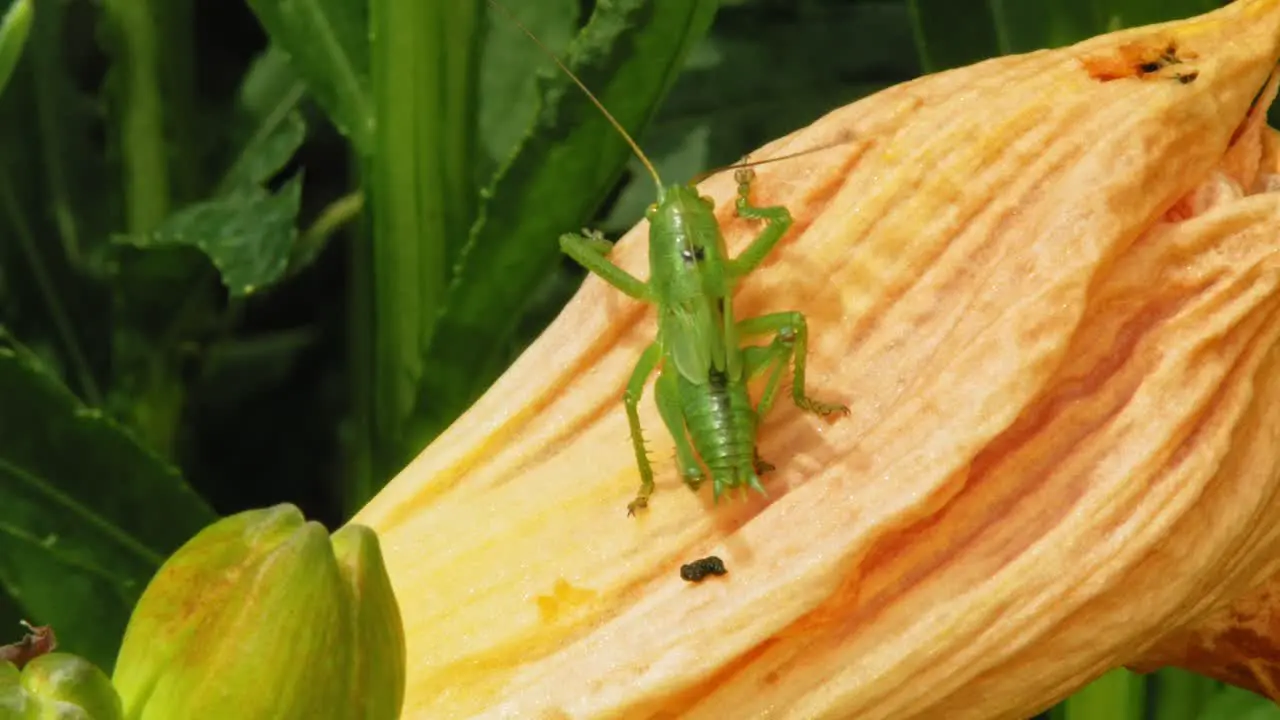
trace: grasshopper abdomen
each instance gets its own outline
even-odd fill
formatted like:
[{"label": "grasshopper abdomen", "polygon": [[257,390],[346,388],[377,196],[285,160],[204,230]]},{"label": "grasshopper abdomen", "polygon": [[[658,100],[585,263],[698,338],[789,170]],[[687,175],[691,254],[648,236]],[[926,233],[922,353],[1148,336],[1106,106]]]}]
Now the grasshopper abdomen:
[{"label": "grasshopper abdomen", "polygon": [[746,384],[742,382],[730,382],[724,372],[712,370],[706,383],[697,384],[681,379],[682,409],[688,432],[696,452],[706,466],[713,484],[713,496],[718,499],[723,492],[735,488],[752,488],[764,492],[757,473],[755,441],[757,417],[747,393]]}]

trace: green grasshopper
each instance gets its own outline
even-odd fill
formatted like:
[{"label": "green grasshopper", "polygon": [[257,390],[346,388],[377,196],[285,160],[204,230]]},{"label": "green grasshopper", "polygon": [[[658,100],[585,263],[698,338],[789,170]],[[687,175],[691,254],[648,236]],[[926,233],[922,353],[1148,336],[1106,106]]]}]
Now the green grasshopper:
[{"label": "green grasshopper", "polygon": [[[645,283],[607,259],[612,246],[598,231],[563,235],[558,242],[563,252],[621,292],[656,306],[658,323],[657,339],[643,351],[626,387],[624,402],[642,485],[628,507],[629,516],[646,507],[655,487],[653,470],[646,454],[637,407],[648,378],[656,369],[655,400],[662,420],[674,439],[677,462],[684,482],[696,493],[706,476],[699,458],[711,475],[715,501],[729,489],[750,487],[764,494],[759,475],[773,468],[759,457],[755,443],[758,424],[771,407],[785,366],[794,358],[792,399],[800,409],[817,414],[849,413],[847,406],[816,401],[804,393],[808,330],[801,312],[781,312],[737,321],[731,305],[735,283],[758,267],[791,226],[792,218],[786,207],[757,207],[749,199],[753,170],[738,165],[737,216],[765,222],[765,227],[741,254],[730,259],[710,198],[701,196],[693,184],[664,186],[657,171],[635,141],[587,87],[526,28],[495,0],[488,0],[521,29],[564,71],[626,140],[657,185],[657,202],[648,208],[650,276]],[[753,406],[747,394],[747,381],[771,370],[759,403]],[[771,334],[775,335],[768,345],[740,347],[740,338]]]}]

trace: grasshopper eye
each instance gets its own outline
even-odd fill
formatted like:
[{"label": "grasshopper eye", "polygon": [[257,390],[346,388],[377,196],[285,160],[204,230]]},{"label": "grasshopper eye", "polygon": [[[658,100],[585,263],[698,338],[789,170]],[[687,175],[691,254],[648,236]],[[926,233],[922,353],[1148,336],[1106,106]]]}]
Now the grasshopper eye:
[{"label": "grasshopper eye", "polygon": [[655,203],[650,205],[646,208],[645,215],[646,219],[652,220],[656,215],[658,211],[658,205]]}]

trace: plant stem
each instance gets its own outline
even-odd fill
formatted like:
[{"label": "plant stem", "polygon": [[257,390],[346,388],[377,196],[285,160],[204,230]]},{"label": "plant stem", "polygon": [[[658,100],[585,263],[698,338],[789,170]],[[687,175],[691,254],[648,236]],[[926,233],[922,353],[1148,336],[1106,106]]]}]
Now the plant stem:
[{"label": "plant stem", "polygon": [[[109,86],[122,169],[125,231],[132,234],[152,232],[165,220],[175,202],[190,199],[196,189],[198,164],[194,162],[194,74],[191,0],[104,0],[103,9],[110,33],[112,64]],[[112,397],[144,439],[161,456],[172,459],[187,391],[179,372],[179,347],[186,338],[187,329],[199,325],[202,317],[212,312],[208,284],[197,279],[191,286],[187,296],[157,310],[168,315],[167,327],[135,328],[126,322],[114,332],[114,364],[118,379]],[[143,288],[117,287],[117,305],[120,309],[136,301],[147,307],[155,304]]]},{"label": "plant stem", "polygon": [[295,268],[309,264],[321,250],[330,236],[357,218],[364,211],[365,197],[360,191],[353,191],[333,202],[324,209],[316,220],[300,235],[291,258],[290,265]]},{"label": "plant stem", "polygon": [[151,4],[158,0],[105,0],[104,8],[116,34],[117,52],[114,81],[119,84],[117,97],[119,137],[123,168],[127,231],[133,233],[147,232],[155,228],[168,213],[170,200],[169,170],[166,152],[166,138],[160,82],[160,44]]},{"label": "plant stem", "polygon": [[362,163],[369,208],[371,235],[367,243],[355,243],[353,268],[366,276],[353,282],[355,292],[370,294],[353,302],[353,354],[353,367],[360,371],[354,391],[358,432],[356,456],[366,458],[353,474],[355,484],[348,494],[349,510],[359,507],[419,449],[408,427],[425,368],[422,355],[430,342],[449,277],[449,249],[461,246],[474,219],[475,189],[472,173],[481,0],[426,2],[419,0],[370,0],[370,58],[376,126],[371,153]]}]

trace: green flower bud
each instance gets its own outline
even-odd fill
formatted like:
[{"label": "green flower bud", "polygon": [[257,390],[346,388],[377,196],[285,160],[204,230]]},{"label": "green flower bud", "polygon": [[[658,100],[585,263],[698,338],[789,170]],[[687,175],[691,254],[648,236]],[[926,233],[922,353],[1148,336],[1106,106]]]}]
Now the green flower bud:
[{"label": "green flower bud", "polygon": [[113,679],[130,720],[168,720],[174,718],[234,718],[245,720],[292,718],[395,719],[398,715],[404,688],[404,651],[401,623],[377,543],[371,531],[353,525],[330,538],[321,524],[306,521],[295,506],[283,505],[229,516],[204,529],[165,562],[144,592],[129,621]]},{"label": "green flower bud", "polygon": [[0,718],[18,720],[119,720],[123,717],[121,700],[105,673],[86,659],[67,653],[51,653],[34,658],[20,671],[10,662],[0,662]]},{"label": "green flower bud", "polygon": [[21,673],[14,664],[8,661],[0,661],[0,718],[16,720],[38,720],[40,711],[36,700],[21,684]]},{"label": "green flower bud", "polygon": [[340,570],[353,602],[358,647],[378,649],[357,654],[354,666],[354,691],[359,712],[351,716],[373,720],[394,720],[398,718],[405,688],[405,645],[400,614],[389,579],[384,567],[377,535],[369,528],[361,525],[348,525],[333,534],[332,539]]}]

